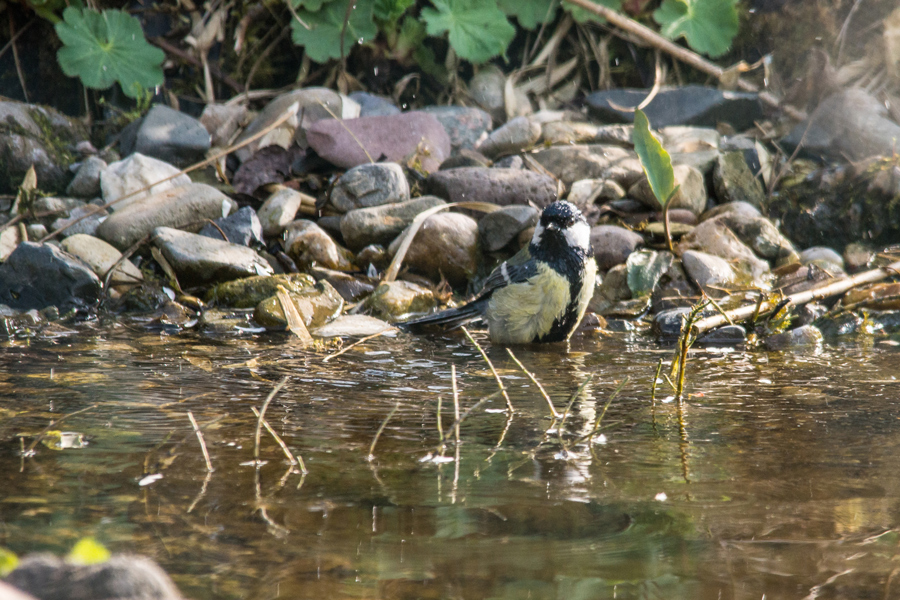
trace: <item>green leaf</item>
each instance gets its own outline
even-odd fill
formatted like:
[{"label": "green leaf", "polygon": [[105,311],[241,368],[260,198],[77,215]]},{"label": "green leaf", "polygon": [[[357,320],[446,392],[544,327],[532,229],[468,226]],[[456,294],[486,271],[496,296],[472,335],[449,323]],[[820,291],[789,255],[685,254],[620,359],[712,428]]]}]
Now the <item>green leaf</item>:
[{"label": "green leaf", "polygon": [[661,25],[661,34],[672,40],[684,36],[689,46],[694,50],[712,57],[721,56],[730,49],[732,41],[737,34],[739,26],[738,14],[735,5],[735,0],[664,0],[663,4],[654,12],[653,17]]},{"label": "green leaf", "polygon": [[[292,21],[292,38],[295,44],[304,47],[307,55],[315,62],[324,63],[330,59],[341,58],[341,35],[344,35],[343,52],[347,55],[355,44],[373,39],[377,34],[377,29],[373,20],[373,0],[339,0],[328,4],[316,13],[305,10],[298,11],[298,15],[311,29],[306,28],[295,20]],[[348,2],[353,2],[355,6],[351,11],[345,28],[345,18],[347,14]]]},{"label": "green leaf", "polygon": [[164,52],[148,43],[137,19],[120,10],[106,10],[100,12],[69,7],[63,13],[63,21],[55,25],[56,32],[63,44],[57,55],[58,61],[65,75],[79,77],[85,86],[97,89],[107,89],[117,81],[126,95],[136,99],[144,89],[152,88],[163,83],[162,63],[165,58]]},{"label": "green leaf", "polygon": [[406,11],[415,4],[415,0],[375,0],[373,12],[374,16],[377,21],[389,24],[396,24]]},{"label": "green leaf", "polygon": [[473,63],[483,63],[498,55],[504,56],[507,48],[515,34],[515,30],[494,2],[486,2],[482,0],[431,0],[436,9],[426,8],[421,11],[421,18],[425,21],[427,33],[433,36],[439,36],[449,31],[449,42],[458,56]]},{"label": "green leaf", "polygon": [[649,122],[644,112],[639,109],[635,111],[633,139],[635,150],[638,155],[652,191],[662,207],[670,200],[675,190],[675,184],[674,173],[670,156],[650,130]]},{"label": "green leaf", "polygon": [[512,16],[516,18],[520,26],[526,29],[531,30],[544,23],[553,21],[559,7],[559,0],[498,0],[498,7],[508,16]]},{"label": "green leaf", "polygon": [[291,6],[295,9],[302,9],[313,12],[316,12],[320,10],[323,4],[331,0],[291,0]]},{"label": "green leaf", "polygon": [[[576,22],[582,24],[586,22],[591,22],[604,23],[605,19],[579,6],[576,6],[568,3],[564,3],[565,10],[568,11]],[[600,0],[593,3],[601,5],[616,11],[620,11],[622,0]]]},{"label": "green leaf", "polygon": [[95,539],[91,537],[87,537],[79,540],[75,545],[66,558],[69,563],[80,565],[86,565],[97,564],[105,562],[110,558],[111,554],[106,548]]},{"label": "green leaf", "polygon": [[4,547],[0,547],[0,578],[4,578],[15,569],[19,561],[17,555],[13,552]]}]

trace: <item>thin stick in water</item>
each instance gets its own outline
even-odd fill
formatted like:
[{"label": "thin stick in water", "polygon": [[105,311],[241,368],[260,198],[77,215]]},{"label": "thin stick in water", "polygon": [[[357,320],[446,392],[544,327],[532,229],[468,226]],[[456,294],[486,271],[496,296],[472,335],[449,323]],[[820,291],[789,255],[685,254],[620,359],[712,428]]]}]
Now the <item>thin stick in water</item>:
[{"label": "thin stick in water", "polygon": [[388,327],[376,333],[365,337],[349,345],[330,355],[326,356],[323,360],[323,362],[327,362],[336,357],[345,353],[351,349],[372,339],[382,335],[385,333],[397,329],[393,327]]},{"label": "thin stick in water", "polygon": [[387,424],[399,408],[401,402],[398,400],[393,408],[381,424],[376,433],[370,446],[368,455],[366,459],[370,462],[374,460],[374,450],[377,443]]},{"label": "thin stick in water", "polygon": [[454,419],[455,417],[454,432],[455,444],[459,446],[460,436],[459,426],[460,420],[460,413],[458,391],[456,381],[456,374],[455,365],[451,365],[452,394],[454,405]]},{"label": "thin stick in water", "polygon": [[536,386],[547,403],[552,415],[554,419],[559,419],[561,415],[555,408],[549,396],[540,382],[536,379],[534,375],[526,369],[513,353],[511,349],[507,348],[507,352],[513,360],[526,375]]},{"label": "thin stick in water", "polygon": [[197,423],[191,411],[187,411],[187,415],[191,423],[199,442],[206,464],[208,472],[212,472],[214,471],[205,442],[202,432]]},{"label": "thin stick in water", "polygon": [[280,390],[287,382],[289,380],[289,376],[285,376],[275,387],[266,398],[258,415],[254,441],[254,463],[259,467],[259,462],[260,440],[262,424],[267,409],[271,401]]},{"label": "thin stick in water", "polygon": [[[273,437],[288,458],[291,465],[299,465],[302,473],[304,474],[308,473],[303,460],[301,456],[295,456],[283,440],[271,426],[266,419],[262,419],[262,424]],[[259,418],[259,412],[255,407],[251,407],[252,412]]]},{"label": "thin stick in water", "polygon": [[511,413],[514,412],[514,408],[508,395],[505,387],[499,375],[485,352],[475,339],[471,335],[469,331],[464,326],[461,329],[469,340],[478,350],[489,367],[507,404],[508,409]]},{"label": "thin stick in water", "polygon": [[593,372],[586,379],[579,387],[571,397],[563,414],[559,425],[559,429],[562,430],[571,408],[577,398],[583,391],[586,387],[593,379]]}]

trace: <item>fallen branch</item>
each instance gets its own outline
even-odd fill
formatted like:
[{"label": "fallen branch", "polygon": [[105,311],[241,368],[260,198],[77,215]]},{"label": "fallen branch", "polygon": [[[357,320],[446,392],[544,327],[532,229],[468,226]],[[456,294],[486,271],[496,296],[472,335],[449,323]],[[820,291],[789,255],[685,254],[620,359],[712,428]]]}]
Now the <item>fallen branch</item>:
[{"label": "fallen branch", "polygon": [[778,297],[773,300],[766,300],[758,304],[748,305],[727,311],[723,314],[713,316],[702,319],[696,323],[693,328],[694,335],[698,335],[725,324],[728,318],[735,322],[741,322],[757,314],[764,314],[774,309],[779,305],[790,305],[799,306],[815,300],[822,300],[829,297],[844,293],[857,286],[882,280],[892,275],[900,274],[900,260],[885,267],[875,269],[858,274],[815,289],[809,290],[784,297]]}]

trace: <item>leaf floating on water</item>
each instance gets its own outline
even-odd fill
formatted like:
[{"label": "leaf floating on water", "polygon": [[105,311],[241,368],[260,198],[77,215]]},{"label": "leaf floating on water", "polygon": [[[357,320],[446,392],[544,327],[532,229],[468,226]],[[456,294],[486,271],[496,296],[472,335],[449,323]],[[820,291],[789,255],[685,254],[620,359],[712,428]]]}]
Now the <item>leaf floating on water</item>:
[{"label": "leaf floating on water", "polygon": [[67,556],[66,559],[68,563],[79,565],[86,565],[99,564],[105,562],[110,558],[111,554],[108,549],[92,537],[86,537],[79,540]]}]

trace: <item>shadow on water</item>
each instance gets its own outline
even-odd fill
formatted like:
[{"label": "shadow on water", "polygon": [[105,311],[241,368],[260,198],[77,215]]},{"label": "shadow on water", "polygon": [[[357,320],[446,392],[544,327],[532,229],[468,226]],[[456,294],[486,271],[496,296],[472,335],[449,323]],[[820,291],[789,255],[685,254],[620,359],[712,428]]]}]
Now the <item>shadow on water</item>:
[{"label": "shadow on water", "polygon": [[[734,598],[888,598],[900,596],[900,501],[900,349],[870,341],[792,353],[693,349],[682,429],[674,403],[650,403],[650,385],[659,357],[670,358],[671,350],[634,334],[574,341],[571,348],[516,348],[516,356],[541,381],[560,412],[579,385],[593,375],[559,431],[538,391],[502,348],[485,347],[507,387],[516,412],[510,419],[501,396],[487,402],[463,422],[457,461],[450,430],[453,419],[451,364],[457,367],[461,411],[498,388],[477,350],[463,338],[376,338],[327,363],[277,336],[236,338],[149,334],[120,326],[7,344],[0,356],[0,497],[2,542],[18,554],[45,549],[62,554],[84,535],[94,535],[113,550],[149,554],[168,570],[187,596],[195,598]],[[267,421],[310,469],[303,477],[264,430],[259,469],[252,464],[256,419],[252,413],[285,374],[291,377],[268,408]],[[20,453],[52,419],[97,404],[60,425],[88,440],[85,446],[61,449],[50,431],[28,459]],[[209,475],[187,412],[199,421],[214,469]],[[441,460],[425,460],[438,444],[437,399],[448,439]],[[584,441],[611,394],[629,378],[603,418],[600,436]],[[372,462],[365,459],[376,431],[399,400],[399,406],[378,441]]]}]

